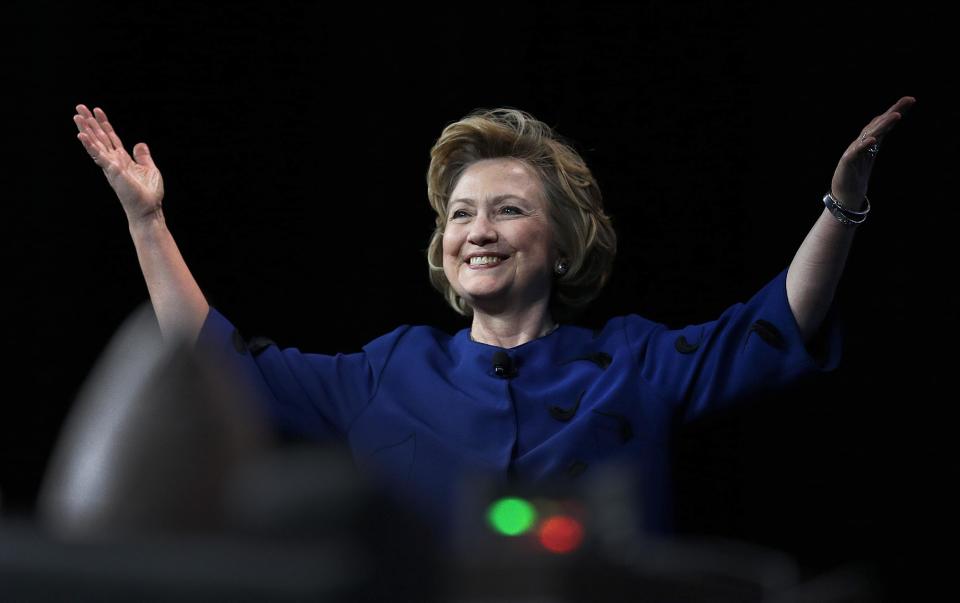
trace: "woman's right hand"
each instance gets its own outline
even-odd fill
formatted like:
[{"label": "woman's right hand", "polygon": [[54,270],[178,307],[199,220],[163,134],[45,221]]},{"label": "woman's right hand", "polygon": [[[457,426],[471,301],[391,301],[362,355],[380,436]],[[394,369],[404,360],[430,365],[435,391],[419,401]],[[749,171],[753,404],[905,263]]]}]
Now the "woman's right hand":
[{"label": "woman's right hand", "polygon": [[92,115],[85,105],[81,104],[76,106],[77,114],[73,118],[79,130],[78,137],[96,164],[102,168],[109,183],[116,193],[131,223],[142,221],[160,210],[164,192],[161,174],[155,165],[146,144],[141,142],[133,146],[133,159],[126,151],[102,109],[96,107]]}]

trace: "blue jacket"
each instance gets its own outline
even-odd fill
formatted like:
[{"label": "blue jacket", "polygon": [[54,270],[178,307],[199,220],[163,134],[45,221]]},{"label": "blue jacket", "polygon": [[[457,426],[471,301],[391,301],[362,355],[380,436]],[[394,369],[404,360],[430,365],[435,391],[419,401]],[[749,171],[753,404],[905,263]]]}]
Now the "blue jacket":
[{"label": "blue jacket", "polygon": [[[529,481],[570,479],[610,459],[636,461],[646,529],[655,533],[668,533],[673,525],[669,448],[673,427],[765,390],[782,388],[806,376],[835,369],[841,358],[842,329],[835,300],[821,329],[816,350],[807,350],[786,299],[786,268],[745,303],[734,303],[715,321],[673,329],[634,314],[611,318],[599,331],[565,324],[549,334],[508,350],[470,340],[468,327],[452,335],[427,325],[404,325],[366,344],[360,352],[331,355],[306,353],[259,338],[246,342],[231,322],[211,306],[197,343],[223,356],[238,376],[248,380],[274,424],[320,440],[344,438],[358,466],[375,472],[392,494],[431,522],[445,536],[453,529],[454,511],[463,481],[472,475]],[[493,366],[494,352],[507,352],[514,370],[498,375]]]}]

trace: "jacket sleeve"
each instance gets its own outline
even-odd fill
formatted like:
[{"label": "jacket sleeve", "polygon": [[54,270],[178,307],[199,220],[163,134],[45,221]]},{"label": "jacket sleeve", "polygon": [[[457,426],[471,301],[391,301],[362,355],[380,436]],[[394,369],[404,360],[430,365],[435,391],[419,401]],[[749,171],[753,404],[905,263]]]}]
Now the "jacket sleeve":
[{"label": "jacket sleeve", "polygon": [[667,400],[674,403],[683,421],[689,421],[763,391],[783,388],[808,375],[833,371],[840,363],[844,328],[836,295],[816,338],[806,346],[786,296],[786,275],[788,269],[784,269],[747,302],[734,304],[713,321],[674,329],[633,314],[623,317],[628,343],[635,354],[642,379],[662,393]]},{"label": "jacket sleeve", "polygon": [[[231,376],[249,388],[269,420],[280,429],[318,440],[344,437],[352,421],[363,409],[374,394],[379,378],[378,366],[385,362],[386,354],[379,354],[380,348],[371,344],[358,353],[327,355],[301,352],[298,348],[280,348],[272,341],[258,336],[246,341],[235,326],[211,305],[195,345],[197,352],[215,355]],[[372,345],[373,354],[367,352]]]}]

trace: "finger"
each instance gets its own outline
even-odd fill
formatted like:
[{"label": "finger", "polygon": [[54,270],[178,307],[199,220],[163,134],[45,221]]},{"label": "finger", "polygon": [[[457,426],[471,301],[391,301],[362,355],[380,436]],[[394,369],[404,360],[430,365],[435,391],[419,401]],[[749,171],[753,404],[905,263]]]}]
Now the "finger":
[{"label": "finger", "polygon": [[104,111],[99,108],[95,108],[94,112],[98,122],[109,138],[115,149],[122,150],[123,146],[119,137],[115,132],[111,124],[110,124]]},{"label": "finger", "polygon": [[897,112],[891,112],[887,117],[880,125],[881,134],[887,132],[893,128],[900,120],[903,115]]},{"label": "finger", "polygon": [[860,138],[861,140],[865,137],[874,136],[882,139],[883,136],[890,131],[895,124],[901,119],[901,114],[895,113],[887,113],[877,117],[872,123],[862,130]]},{"label": "finger", "polygon": [[882,140],[885,135],[892,129],[901,118],[900,113],[890,113],[878,126],[871,134]]},{"label": "finger", "polygon": [[912,97],[902,97],[884,113],[875,117],[863,131],[866,132],[881,128],[888,130],[902,117],[904,113],[910,109],[916,100]]},{"label": "finger", "polygon": [[877,127],[878,123],[882,121],[889,113],[884,113],[874,117],[864,128],[861,132],[868,132],[872,130]]},{"label": "finger", "polygon": [[151,167],[156,167],[153,161],[151,153],[149,148],[146,144],[141,142],[136,144],[133,149],[134,158],[138,164]]},{"label": "finger", "polygon": [[86,106],[82,104],[75,106],[78,113],[85,118],[94,116],[92,114]]},{"label": "finger", "polygon": [[94,116],[97,126],[106,138],[107,142],[107,149],[122,149],[122,145],[115,145],[113,138],[109,134],[105,126],[107,120],[104,112],[99,108],[94,108]]},{"label": "finger", "polygon": [[84,120],[85,118],[81,115],[77,114],[73,116],[73,120],[75,124],[80,132],[85,132]]},{"label": "finger", "polygon": [[78,139],[82,142],[84,146],[92,158],[96,158],[104,155],[105,150],[101,142],[97,138],[92,136],[89,132],[82,132],[77,135]]},{"label": "finger", "polygon": [[899,99],[887,112],[897,112],[902,114],[909,110],[913,106],[916,101],[915,97],[908,96],[904,96]]},{"label": "finger", "polygon": [[897,119],[912,107],[916,100],[915,97],[905,96],[902,97],[888,109],[883,113],[874,117],[868,125],[864,129],[865,132],[873,128],[877,127],[880,121],[888,120],[890,115],[897,114]]},{"label": "finger", "polygon": [[102,149],[98,140],[96,140],[87,132],[82,132],[77,135],[78,138],[84,146],[88,153],[96,164],[100,167],[105,169],[109,162],[102,153]]},{"label": "finger", "polygon": [[884,138],[902,117],[902,112],[907,110],[916,102],[914,97],[905,96],[901,98],[884,113],[875,117],[862,131],[857,141],[852,146],[853,153],[860,156],[875,157]]},{"label": "finger", "polygon": [[90,117],[85,119],[85,125],[88,132],[90,134],[102,143],[106,150],[112,150],[112,144],[105,132],[104,132],[95,118]]}]

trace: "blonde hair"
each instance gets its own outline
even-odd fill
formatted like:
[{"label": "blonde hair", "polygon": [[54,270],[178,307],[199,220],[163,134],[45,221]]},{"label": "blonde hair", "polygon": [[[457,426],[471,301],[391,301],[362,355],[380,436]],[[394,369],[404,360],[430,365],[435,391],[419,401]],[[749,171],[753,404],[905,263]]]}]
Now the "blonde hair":
[{"label": "blonde hair", "polygon": [[443,266],[443,237],[450,197],[459,179],[470,165],[480,160],[503,158],[519,160],[534,171],[542,184],[557,247],[561,257],[566,259],[569,269],[564,275],[554,275],[554,285],[551,292],[550,310],[554,319],[563,322],[573,319],[600,294],[612,271],[618,241],[610,217],[604,213],[600,189],[586,163],[570,144],[547,125],[521,110],[510,108],[476,109],[462,119],[445,127],[430,152],[431,160],[427,175],[427,190],[429,201],[436,214],[436,225],[427,250],[430,281],[455,311],[464,316],[472,316],[473,310],[455,290],[446,277]]}]

